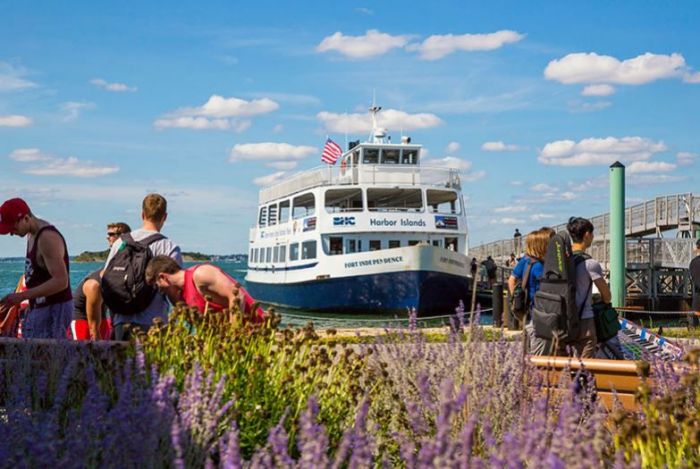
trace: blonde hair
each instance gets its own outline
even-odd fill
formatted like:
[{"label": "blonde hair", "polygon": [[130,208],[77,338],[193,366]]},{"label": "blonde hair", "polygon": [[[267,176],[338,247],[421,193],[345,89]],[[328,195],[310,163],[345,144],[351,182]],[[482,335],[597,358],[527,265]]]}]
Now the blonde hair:
[{"label": "blonde hair", "polygon": [[531,232],[527,235],[525,245],[525,251],[528,256],[539,259],[543,259],[546,253],[550,238],[555,234],[554,230],[548,227],[544,227],[542,228]]}]

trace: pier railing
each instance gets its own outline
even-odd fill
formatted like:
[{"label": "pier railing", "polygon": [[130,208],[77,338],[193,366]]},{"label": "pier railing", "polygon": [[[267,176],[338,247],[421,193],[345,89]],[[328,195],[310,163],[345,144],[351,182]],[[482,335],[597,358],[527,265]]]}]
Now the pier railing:
[{"label": "pier railing", "polygon": [[260,191],[260,200],[261,204],[316,187],[331,185],[354,185],[358,184],[375,185],[399,184],[404,185],[427,185],[461,189],[459,170],[452,168],[442,168],[405,165],[360,165],[355,167],[327,166],[319,167],[292,175],[287,179]]}]

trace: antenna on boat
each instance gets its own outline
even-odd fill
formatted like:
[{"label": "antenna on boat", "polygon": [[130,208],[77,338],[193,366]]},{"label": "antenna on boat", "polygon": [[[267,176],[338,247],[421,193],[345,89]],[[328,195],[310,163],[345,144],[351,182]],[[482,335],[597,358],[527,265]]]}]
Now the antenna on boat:
[{"label": "antenna on boat", "polygon": [[383,143],[383,140],[386,135],[386,129],[379,127],[377,121],[377,115],[382,108],[376,105],[375,93],[373,90],[373,100],[372,105],[369,109],[370,114],[372,119],[372,130],[370,136],[369,141],[373,143]]}]

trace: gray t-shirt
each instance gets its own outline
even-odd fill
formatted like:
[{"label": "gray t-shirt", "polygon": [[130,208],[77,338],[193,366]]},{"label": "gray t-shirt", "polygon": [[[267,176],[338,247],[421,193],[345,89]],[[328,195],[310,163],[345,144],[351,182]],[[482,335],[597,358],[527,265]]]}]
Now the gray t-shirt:
[{"label": "gray t-shirt", "polygon": [[[127,316],[123,315],[115,314],[112,320],[113,324],[132,323],[150,327],[153,323],[154,318],[159,317],[167,322],[167,315],[169,307],[168,301],[165,295],[158,293],[144,311],[136,314]],[[152,243],[149,247],[154,256],[161,255],[166,255],[172,257],[181,267],[183,263],[180,248],[170,240],[166,238]],[[140,241],[158,232],[142,229],[137,229],[130,233],[135,241]],[[119,240],[113,244],[106,262],[105,267],[122,246],[123,241]]]},{"label": "gray t-shirt", "polygon": [[579,310],[585,301],[585,305],[582,310],[581,319],[591,319],[595,316],[592,307],[592,283],[596,280],[604,277],[601,265],[595,259],[587,259],[577,266],[576,279],[576,303]]}]

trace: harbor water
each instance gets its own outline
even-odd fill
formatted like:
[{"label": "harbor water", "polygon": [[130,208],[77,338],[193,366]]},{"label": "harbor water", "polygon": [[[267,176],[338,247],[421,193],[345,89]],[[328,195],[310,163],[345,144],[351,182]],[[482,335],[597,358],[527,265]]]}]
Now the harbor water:
[{"label": "harbor water", "polygon": [[[317,328],[346,328],[361,327],[365,328],[380,327],[406,327],[408,323],[408,314],[402,315],[378,315],[369,311],[365,314],[345,314],[323,313],[294,310],[288,310],[276,308],[276,312],[280,313],[283,319],[282,325],[302,326],[312,321]],[[0,259],[0,297],[13,291],[24,269],[24,259]],[[88,274],[104,266],[104,263],[90,262],[71,262],[70,269],[71,287],[75,288],[80,281]],[[247,266],[245,262],[212,262],[245,286],[245,278]],[[419,327],[434,327],[449,324],[449,315],[454,315],[455,311],[446,311],[434,319],[419,319]],[[488,314],[481,318],[482,323],[490,324],[491,318]],[[186,268],[194,264],[185,263]]]}]

